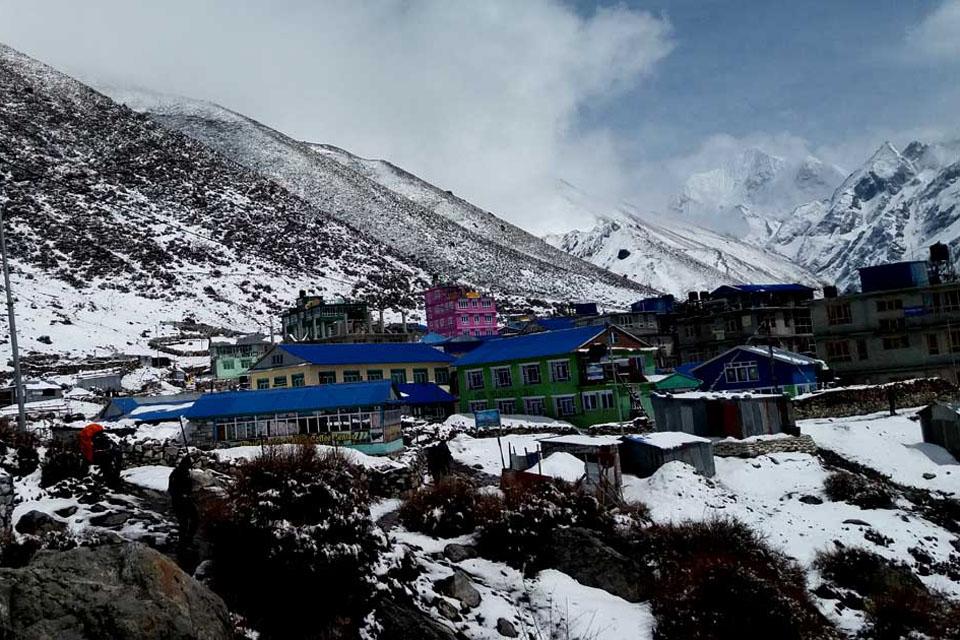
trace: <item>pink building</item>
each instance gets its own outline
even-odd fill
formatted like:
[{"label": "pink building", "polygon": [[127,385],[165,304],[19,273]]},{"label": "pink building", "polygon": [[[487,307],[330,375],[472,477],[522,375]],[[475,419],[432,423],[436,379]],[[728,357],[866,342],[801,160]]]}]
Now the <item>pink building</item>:
[{"label": "pink building", "polygon": [[441,285],[428,289],[425,293],[426,318],[428,330],[447,337],[463,335],[483,336],[497,334],[497,314],[495,301],[491,295],[478,292],[466,287],[455,285]]}]

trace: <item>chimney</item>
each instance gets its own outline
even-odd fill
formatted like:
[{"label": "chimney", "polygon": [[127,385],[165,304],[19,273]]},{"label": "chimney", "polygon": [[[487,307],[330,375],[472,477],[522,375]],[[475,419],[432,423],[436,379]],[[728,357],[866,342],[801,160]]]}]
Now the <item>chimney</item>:
[{"label": "chimney", "polygon": [[838,288],[834,285],[828,285],[823,287],[823,292],[824,298],[836,298],[838,295]]}]

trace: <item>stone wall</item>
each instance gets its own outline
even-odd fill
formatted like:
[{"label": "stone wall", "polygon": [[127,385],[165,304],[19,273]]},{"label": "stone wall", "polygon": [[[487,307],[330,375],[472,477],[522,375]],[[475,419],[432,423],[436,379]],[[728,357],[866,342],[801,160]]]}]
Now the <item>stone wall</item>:
[{"label": "stone wall", "polygon": [[936,400],[957,398],[960,394],[957,387],[949,382],[940,378],[924,378],[876,385],[862,385],[823,391],[794,401],[796,419],[853,416],[889,410],[889,392],[893,392],[897,408],[924,406]]},{"label": "stone wall", "polygon": [[812,437],[808,435],[799,436],[773,437],[743,440],[722,440],[713,442],[713,456],[728,457],[737,457],[746,458],[775,453],[790,452],[798,452],[812,454],[816,454],[817,447]]},{"label": "stone wall", "polygon": [[11,525],[13,509],[14,494],[13,479],[11,475],[0,468],[0,536],[8,531]]}]

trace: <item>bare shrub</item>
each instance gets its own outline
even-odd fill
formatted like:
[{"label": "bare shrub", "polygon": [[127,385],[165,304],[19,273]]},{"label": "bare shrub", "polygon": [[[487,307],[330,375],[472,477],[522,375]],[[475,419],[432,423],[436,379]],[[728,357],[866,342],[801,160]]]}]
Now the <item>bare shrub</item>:
[{"label": "bare shrub", "polygon": [[212,577],[214,588],[266,638],[329,638],[352,637],[372,607],[374,586],[373,568],[387,542],[369,518],[369,494],[362,469],[350,463],[339,453],[318,454],[314,445],[302,444],[269,448],[262,456],[241,465],[225,499],[217,505],[209,505],[206,513],[213,562]]},{"label": "bare shrub", "polygon": [[461,476],[447,476],[431,485],[421,488],[408,494],[399,512],[400,522],[408,529],[421,532],[436,537],[453,537],[473,532],[477,527],[498,517],[502,508],[502,502],[499,496],[479,493],[476,487],[467,479]]},{"label": "bare shrub", "polygon": [[880,483],[846,471],[838,471],[830,474],[824,483],[824,491],[831,501],[842,501],[850,503],[865,509],[888,509],[893,508],[893,499],[889,491]]}]

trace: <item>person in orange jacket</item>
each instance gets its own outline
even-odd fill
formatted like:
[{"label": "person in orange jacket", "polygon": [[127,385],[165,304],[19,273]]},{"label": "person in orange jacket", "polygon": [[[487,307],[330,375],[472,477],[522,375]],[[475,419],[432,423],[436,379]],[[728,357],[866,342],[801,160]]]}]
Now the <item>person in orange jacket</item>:
[{"label": "person in orange jacket", "polygon": [[92,423],[81,430],[78,436],[78,443],[82,454],[89,464],[99,467],[107,484],[112,487],[117,487],[120,482],[120,473],[122,466],[122,453],[119,447],[106,433],[102,425]]}]

